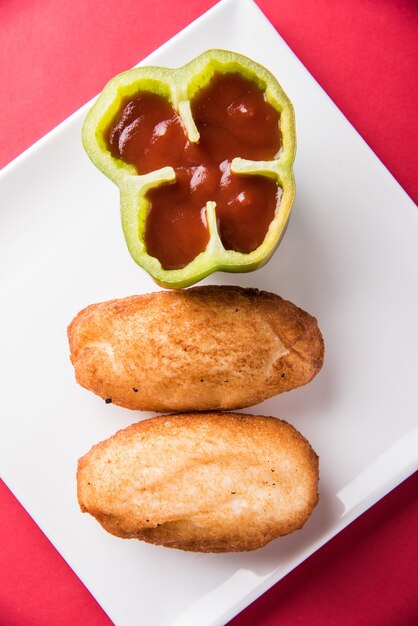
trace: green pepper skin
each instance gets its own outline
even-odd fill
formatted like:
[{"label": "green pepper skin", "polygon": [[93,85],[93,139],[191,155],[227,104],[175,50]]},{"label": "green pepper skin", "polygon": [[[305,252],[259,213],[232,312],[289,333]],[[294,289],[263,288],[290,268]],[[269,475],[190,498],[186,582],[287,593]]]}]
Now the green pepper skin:
[{"label": "green pepper skin", "polygon": [[[245,272],[257,269],[266,263],[277,247],[286,229],[295,193],[293,168],[296,146],[295,122],[292,104],[273,75],[265,68],[245,56],[226,50],[209,50],[182,67],[173,69],[160,67],[138,67],[117,76],[108,83],[85,119],[82,134],[84,149],[97,167],[120,188],[122,228],[129,251],[134,260],[147,271],[160,286],[171,288],[183,288],[196,283],[215,271]],[[140,91],[152,91],[169,99],[183,121],[190,141],[198,141],[199,135],[191,115],[189,102],[195,93],[209,82],[215,72],[239,72],[243,77],[253,80],[265,93],[267,100],[280,114],[280,123],[282,138],[282,147],[276,159],[269,161],[251,161],[234,157],[230,170],[235,173],[260,174],[275,178],[282,189],[282,196],[274,219],[271,223],[263,243],[253,252],[246,254],[224,249],[218,235],[216,224],[215,203],[207,202],[207,213],[210,238],[207,248],[183,269],[171,270],[163,269],[158,259],[148,255],[144,241],[145,226],[149,203],[145,195],[150,188],[175,179],[174,168],[168,167],[143,175],[138,175],[134,166],[112,156],[106,145],[105,134],[125,98],[133,98]]]}]

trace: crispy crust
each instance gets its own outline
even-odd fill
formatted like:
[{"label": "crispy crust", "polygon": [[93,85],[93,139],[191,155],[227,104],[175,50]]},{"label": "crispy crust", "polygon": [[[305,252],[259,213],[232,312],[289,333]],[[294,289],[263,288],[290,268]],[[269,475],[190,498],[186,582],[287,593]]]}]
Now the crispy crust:
[{"label": "crispy crust", "polygon": [[110,402],[132,409],[163,411],[228,410],[254,405],[272,396],[308,383],[322,367],[324,352],[323,339],[315,318],[277,295],[259,290],[225,286],[204,286],[181,291],[164,291],[91,305],[78,314],[68,327],[71,359],[78,383]]},{"label": "crispy crust", "polygon": [[190,551],[211,552],[247,551],[261,547],[273,539],[301,528],[309,517],[318,500],[318,458],[306,439],[288,423],[272,417],[217,413],[197,413],[156,417],[130,426],[95,446],[79,460],[77,476],[78,498],[81,510],[94,516],[107,531],[122,538],[137,538],[147,542]]}]

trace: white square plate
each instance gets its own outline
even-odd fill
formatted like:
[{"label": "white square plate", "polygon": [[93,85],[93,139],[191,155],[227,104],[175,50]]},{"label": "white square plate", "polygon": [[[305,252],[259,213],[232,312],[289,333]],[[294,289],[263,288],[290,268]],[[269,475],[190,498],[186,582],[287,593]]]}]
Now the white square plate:
[{"label": "white square plate", "polygon": [[257,273],[238,275],[217,273],[204,282],[238,284],[276,291],[317,316],[326,341],[326,361],[322,373],[309,385],[266,402],[248,411],[286,418],[307,436],[321,457],[320,503],[304,529],[252,553],[219,555],[192,554],[119,539],[106,534],[93,519],[79,512],[75,492],[76,460],[94,444],[144,415],[106,404],[75,384],[67,347],[66,326],[79,309],[93,302],[155,290],[153,282],[128,256],[119,222],[117,189],[94,168],[83,151],[79,135],[87,104],[3,171],[0,180],[1,204],[0,224],[1,320],[0,355],[1,412],[7,436],[1,437],[2,474],[8,485],[117,625],[204,626],[225,623],[411,473],[416,466],[418,452],[416,391],[417,357],[418,214],[409,198],[313,79],[251,0],[224,0],[143,62],[177,67],[212,46],[231,49],[250,56],[273,71],[296,106],[299,148],[296,163],[297,199],[286,236],[270,263]]}]

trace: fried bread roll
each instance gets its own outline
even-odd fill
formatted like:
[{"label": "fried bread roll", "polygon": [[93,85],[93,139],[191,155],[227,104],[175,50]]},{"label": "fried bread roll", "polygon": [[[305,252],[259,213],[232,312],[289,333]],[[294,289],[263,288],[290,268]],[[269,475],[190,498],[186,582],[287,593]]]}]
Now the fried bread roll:
[{"label": "fried bread roll", "polygon": [[230,286],[207,286],[178,291],[164,291],[91,305],[79,313],[68,328],[71,357],[78,383],[110,402],[132,409],[167,411],[234,409],[254,405],[272,396],[308,383],[322,367],[324,349],[322,337],[315,318],[291,303],[272,293]]},{"label": "fried bread roll", "polygon": [[218,413],[198,413],[155,417],[130,426],[95,446],[79,460],[77,478],[79,503],[82,511],[92,514],[109,533],[124,538],[137,538],[147,542],[185,550],[207,552],[247,551],[259,548],[275,538],[301,528],[309,517],[318,500],[318,458],[306,439],[288,423],[271,417]]}]

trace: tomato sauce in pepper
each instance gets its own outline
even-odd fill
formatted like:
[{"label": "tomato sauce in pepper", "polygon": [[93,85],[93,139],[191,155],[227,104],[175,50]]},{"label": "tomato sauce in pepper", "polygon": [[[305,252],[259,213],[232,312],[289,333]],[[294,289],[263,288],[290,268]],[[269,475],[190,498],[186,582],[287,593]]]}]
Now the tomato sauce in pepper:
[{"label": "tomato sauce in pepper", "polygon": [[180,269],[187,265],[206,248],[209,238],[206,214],[206,201],[216,201],[217,226],[220,238],[225,249],[246,253],[252,252],[263,242],[280,198],[281,190],[276,181],[266,176],[235,174],[231,172],[231,161],[235,156],[253,160],[270,160],[276,156],[281,146],[280,116],[255,83],[236,73],[216,73],[208,84],[191,99],[191,112],[200,136],[198,144],[190,142],[181,119],[169,101],[162,96],[149,92],[141,92],[131,100],[124,102],[107,132],[107,145],[112,155],[134,165],[139,174],[145,174],[165,166],[173,166],[177,180],[151,189],[146,196],[150,203],[145,230],[145,243],[148,254],[159,259],[164,269]]}]

